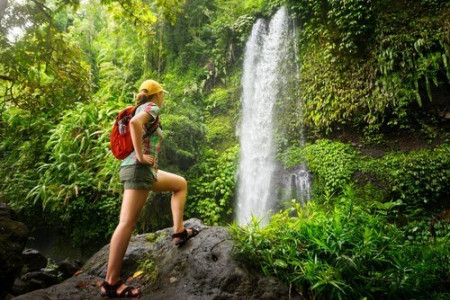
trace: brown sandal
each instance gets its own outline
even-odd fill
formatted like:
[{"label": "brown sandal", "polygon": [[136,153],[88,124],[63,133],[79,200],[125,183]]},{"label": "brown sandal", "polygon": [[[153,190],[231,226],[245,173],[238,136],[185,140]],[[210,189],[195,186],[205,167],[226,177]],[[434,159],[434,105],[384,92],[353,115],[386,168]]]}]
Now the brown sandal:
[{"label": "brown sandal", "polygon": [[[104,280],[101,286],[105,289],[105,291],[101,290],[101,296],[105,298],[140,298],[142,295],[141,291],[136,288],[129,286],[126,287],[122,292],[118,294],[117,290],[123,283],[123,282],[120,278],[115,284],[111,285],[105,281]],[[138,291],[138,293],[132,293],[133,289]]]},{"label": "brown sandal", "polygon": [[195,228],[187,228],[191,230],[191,233],[189,234],[186,228],[181,232],[172,234],[172,238],[179,238],[179,240],[175,242],[175,245],[179,247],[177,248],[180,248],[191,238],[195,237],[200,231],[199,229]]}]

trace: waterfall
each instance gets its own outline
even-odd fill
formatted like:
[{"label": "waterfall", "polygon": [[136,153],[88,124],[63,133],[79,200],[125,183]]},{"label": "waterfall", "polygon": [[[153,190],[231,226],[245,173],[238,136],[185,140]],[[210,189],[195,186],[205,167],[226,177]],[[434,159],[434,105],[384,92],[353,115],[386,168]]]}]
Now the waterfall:
[{"label": "waterfall", "polygon": [[242,82],[243,87],[242,102],[242,112],[241,127],[239,131],[240,139],[240,159],[238,171],[239,180],[238,184],[236,218],[240,224],[246,223],[250,220],[252,215],[267,221],[269,212],[277,204],[272,202],[276,197],[275,185],[276,181],[275,174],[277,166],[275,159],[273,112],[278,93],[286,80],[283,75],[281,65],[292,62],[285,61],[289,56],[288,51],[292,51],[289,46],[292,36],[289,32],[289,22],[287,9],[282,6],[272,18],[269,24],[263,19],[259,19],[254,25],[250,36],[246,44]]},{"label": "waterfall", "polygon": [[[284,175],[283,180],[284,186],[287,192],[282,198],[286,200],[296,199],[298,201],[303,205],[311,198],[311,176],[305,163],[302,163],[294,168],[293,168]],[[304,133],[303,128],[300,128],[299,141],[299,146],[304,148],[305,144],[305,137]],[[302,118],[302,100],[298,92],[297,92],[295,96],[298,100],[298,107],[299,117]],[[295,72],[296,82],[300,82],[300,74],[299,65],[295,63]],[[297,43],[294,43],[294,59],[298,56],[298,52]],[[296,37],[296,30],[295,19],[293,22],[293,36]]]},{"label": "waterfall", "polygon": [[285,189],[284,195],[280,196],[284,199],[287,200],[295,199],[303,205],[310,199],[311,195],[311,177],[305,164],[303,163],[286,173],[283,177],[283,185]]}]

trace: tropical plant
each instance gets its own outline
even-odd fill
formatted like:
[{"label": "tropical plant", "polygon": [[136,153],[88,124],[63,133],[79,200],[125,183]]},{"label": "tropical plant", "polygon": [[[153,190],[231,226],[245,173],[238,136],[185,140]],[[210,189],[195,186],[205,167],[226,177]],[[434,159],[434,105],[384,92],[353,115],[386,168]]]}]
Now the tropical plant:
[{"label": "tropical plant", "polygon": [[217,155],[213,150],[204,161],[196,165],[195,169],[191,171],[190,178],[191,176],[190,199],[187,209],[188,213],[192,216],[196,216],[202,219],[206,224],[215,225],[222,223],[231,216],[234,200],[235,180],[234,176],[236,169],[238,149],[237,146],[227,150],[218,157],[212,155]]},{"label": "tropical plant", "polygon": [[235,252],[237,256],[249,261],[261,269],[267,275],[276,276],[287,284],[292,286],[302,295],[308,298],[329,299],[359,299],[363,298],[378,299],[388,299],[432,297],[441,298],[450,293],[446,284],[449,274],[450,257],[447,249],[450,241],[449,231],[443,232],[436,243],[432,245],[429,235],[422,239],[415,239],[414,244],[410,243],[407,237],[412,228],[402,229],[388,223],[382,215],[375,213],[383,208],[377,207],[374,214],[371,205],[355,205],[354,192],[349,192],[333,200],[334,205],[321,206],[311,201],[304,208],[299,204],[293,204],[291,208],[280,212],[273,216],[269,224],[264,227],[259,224],[259,220],[255,219],[247,226],[232,225],[230,229],[235,241]]}]

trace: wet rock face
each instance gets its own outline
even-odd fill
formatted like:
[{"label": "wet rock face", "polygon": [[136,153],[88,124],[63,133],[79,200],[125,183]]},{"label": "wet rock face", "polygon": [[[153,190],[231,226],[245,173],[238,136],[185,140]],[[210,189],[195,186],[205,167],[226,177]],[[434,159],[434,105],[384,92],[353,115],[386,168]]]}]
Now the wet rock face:
[{"label": "wet rock face", "polygon": [[[126,254],[124,260],[121,276],[124,280],[131,277],[136,271],[145,270],[146,277],[133,278],[134,285],[140,287],[143,292],[143,299],[161,300],[166,299],[177,300],[218,299],[259,299],[299,299],[298,296],[289,296],[289,288],[273,278],[268,278],[247,266],[244,262],[237,261],[230,255],[233,244],[227,231],[221,227],[206,227],[198,219],[191,219],[185,222],[186,227],[198,226],[201,230],[199,235],[191,239],[180,249],[174,246],[171,236],[172,230],[168,228],[154,233],[144,234],[132,238]],[[72,277],[60,284],[23,295],[14,299],[22,300],[27,299],[98,299],[100,292],[99,284],[103,281],[106,271],[109,249],[107,245],[88,260],[82,269],[83,273]]]},{"label": "wet rock face", "polygon": [[14,282],[14,280],[21,270],[23,265],[22,252],[28,238],[29,230],[23,223],[17,221],[14,213],[6,203],[0,202],[0,299],[3,299],[11,288]]}]

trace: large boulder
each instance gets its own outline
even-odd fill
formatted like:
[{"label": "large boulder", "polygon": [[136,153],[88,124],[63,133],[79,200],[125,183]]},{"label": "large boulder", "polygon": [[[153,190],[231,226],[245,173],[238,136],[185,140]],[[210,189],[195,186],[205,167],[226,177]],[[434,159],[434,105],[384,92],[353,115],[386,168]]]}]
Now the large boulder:
[{"label": "large boulder", "polygon": [[8,292],[11,288],[17,275],[20,273],[23,265],[22,252],[28,238],[29,230],[23,223],[16,221],[16,217],[14,213],[6,203],[0,202],[0,299],[4,299]]},{"label": "large boulder", "polygon": [[[129,279],[135,286],[139,286],[143,292],[142,299],[163,300],[169,299],[173,300],[222,299],[300,299],[298,295],[290,295],[289,288],[275,279],[266,277],[259,272],[250,268],[245,262],[235,260],[231,254],[233,243],[228,232],[222,227],[206,227],[198,219],[191,219],[185,222],[186,227],[195,226],[200,228],[201,232],[180,249],[174,246],[171,237],[172,229],[168,228],[154,233],[144,234],[132,237],[124,259],[121,275],[122,279]],[[33,299],[98,299],[100,291],[99,286],[106,273],[109,245],[107,245],[90,258],[76,275],[60,284],[16,297],[17,300]],[[145,272],[139,277],[132,278],[139,271]]]}]

